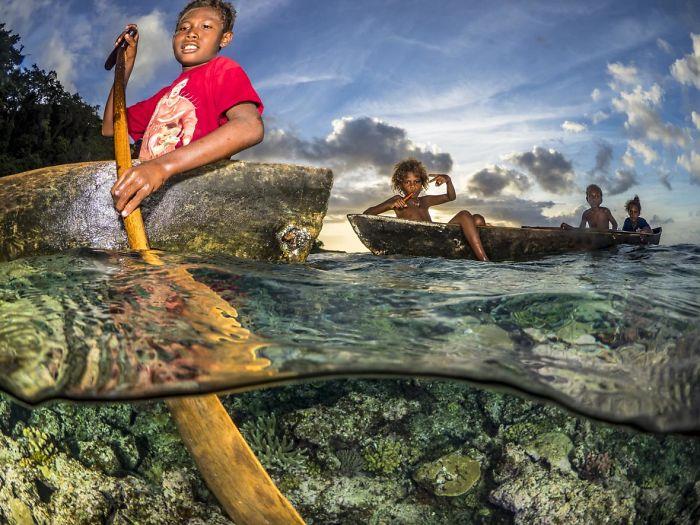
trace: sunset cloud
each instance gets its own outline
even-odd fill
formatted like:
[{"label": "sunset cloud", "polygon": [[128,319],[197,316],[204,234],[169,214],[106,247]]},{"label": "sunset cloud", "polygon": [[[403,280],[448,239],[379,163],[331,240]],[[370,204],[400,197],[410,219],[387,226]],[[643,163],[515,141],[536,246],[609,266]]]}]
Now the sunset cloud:
[{"label": "sunset cloud", "polygon": [[524,174],[516,170],[512,170],[497,166],[490,166],[479,171],[472,175],[469,183],[467,187],[468,191],[482,197],[488,197],[500,195],[503,190],[507,188],[517,193],[522,193],[531,188],[532,184],[528,177]]},{"label": "sunset cloud", "polygon": [[553,149],[548,149],[537,146],[529,152],[511,154],[505,157],[506,161],[514,164],[527,171],[545,191],[557,194],[565,194],[575,189],[574,180],[575,176],[571,162],[565,158],[563,154]]},{"label": "sunset cloud", "polygon": [[332,167],[338,173],[350,172],[362,168],[370,168],[381,173],[390,173],[395,163],[406,157],[414,157],[423,162],[430,171],[445,173],[451,172],[453,162],[450,154],[439,152],[434,148],[417,144],[409,138],[406,130],[375,118],[365,117],[343,117],[332,122],[333,130],[326,138],[303,139],[293,132],[277,129],[267,131],[265,141],[242,155],[241,158],[264,160],[288,160],[304,161],[319,165]]}]

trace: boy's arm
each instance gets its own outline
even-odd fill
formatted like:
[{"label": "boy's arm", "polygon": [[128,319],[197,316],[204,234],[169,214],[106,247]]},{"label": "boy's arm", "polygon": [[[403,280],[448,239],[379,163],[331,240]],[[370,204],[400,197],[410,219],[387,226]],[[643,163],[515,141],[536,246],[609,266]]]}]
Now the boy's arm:
[{"label": "boy's arm", "polygon": [[112,188],[112,194],[115,200],[115,206],[124,218],[137,208],[143,199],[159,188],[169,177],[221,159],[228,158],[237,153],[257,144],[262,141],[264,134],[263,122],[255,105],[251,103],[243,103],[233,107],[226,112],[228,122],[207,135],[162,156],[126,170]]},{"label": "boy's arm", "polygon": [[581,229],[585,228],[588,220],[588,210],[587,210],[583,212],[580,224],[578,228]]},{"label": "boy's arm", "polygon": [[617,230],[618,228],[618,224],[609,209],[606,208],[608,216],[608,219],[612,226],[611,230]]},{"label": "boy's arm", "polygon": [[434,176],[433,180],[434,180],[437,187],[444,183],[446,184],[447,188],[446,194],[440,195],[432,195],[421,197],[421,204],[426,207],[436,206],[456,199],[456,193],[451,178],[447,175],[442,174]]},{"label": "boy's arm", "polygon": [[403,208],[407,207],[407,205],[402,197],[398,195],[396,195],[375,206],[369,208],[364,211],[363,214],[378,215],[387,211],[398,208]]},{"label": "boy's arm", "polygon": [[[127,84],[134,66],[137,50],[139,36],[137,32],[135,37],[132,37],[126,32],[131,28],[137,29],[135,24],[130,24],[126,26],[125,32],[119,37],[115,43],[115,47],[122,42],[122,36],[129,44],[125,51],[125,74],[124,83]],[[103,116],[102,129],[101,133],[104,136],[110,137],[114,135],[113,120],[113,86],[109,94],[105,107]]]}]

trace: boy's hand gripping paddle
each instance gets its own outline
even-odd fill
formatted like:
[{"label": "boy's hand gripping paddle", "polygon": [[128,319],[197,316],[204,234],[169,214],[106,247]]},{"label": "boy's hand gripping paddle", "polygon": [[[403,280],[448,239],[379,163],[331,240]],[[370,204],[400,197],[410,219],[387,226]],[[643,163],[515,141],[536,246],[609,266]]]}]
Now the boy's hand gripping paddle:
[{"label": "boy's hand gripping paddle", "polygon": [[132,37],[136,37],[137,31],[135,28],[131,28],[127,31],[121,35],[121,41],[114,48],[110,54],[105,62],[104,66],[107,71],[111,70],[115,65],[117,60],[117,56],[120,50],[124,50],[128,47],[128,43],[124,37],[127,34]]},{"label": "boy's hand gripping paddle", "polygon": [[[244,439],[216,395],[209,394],[196,397],[172,397],[166,400],[184,443],[195,460],[205,481],[229,515],[237,523],[243,525],[272,524],[276,525],[303,524],[303,520],[285,497],[281,494]],[[170,271],[172,278],[193,291],[192,298],[186,306],[192,319],[206,319],[209,324],[221,327],[224,333],[237,327],[244,330],[235,320],[237,314],[234,308],[204,285],[195,281],[187,271]],[[116,64],[113,92],[114,118],[114,144],[118,177],[132,166],[127,130],[125,91],[125,63],[124,50],[128,44],[123,40],[111,53],[105,64],[107,70]],[[129,244],[133,250],[140,250],[148,264],[163,265],[156,253],[148,251],[149,247],[140,208],[138,208],[123,220]],[[238,350],[234,344],[232,352]]]},{"label": "boy's hand gripping paddle", "polygon": [[[122,42],[115,47],[105,63],[105,68],[110,69],[116,64],[115,75],[113,87],[114,129],[114,145],[118,179],[125,171],[132,167],[131,154],[128,137],[128,129],[126,113],[125,88],[125,61],[124,52],[128,44],[122,37]],[[148,250],[149,246],[141,214],[140,208],[138,208],[123,220],[130,247],[134,250]],[[131,27],[128,33],[135,37],[137,31]]]}]

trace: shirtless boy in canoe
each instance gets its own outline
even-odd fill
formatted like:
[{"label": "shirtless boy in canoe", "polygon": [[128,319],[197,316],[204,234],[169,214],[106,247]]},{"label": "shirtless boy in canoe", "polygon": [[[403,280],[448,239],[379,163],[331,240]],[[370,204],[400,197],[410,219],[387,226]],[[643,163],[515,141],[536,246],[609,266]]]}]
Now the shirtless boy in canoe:
[{"label": "shirtless boy in canoe", "polygon": [[[601,231],[607,231],[610,223],[611,229],[616,230],[618,225],[615,219],[608,208],[601,206],[603,198],[603,193],[600,187],[595,184],[590,184],[586,190],[586,199],[591,207],[587,210],[583,212],[579,229],[584,229],[587,224],[589,228]],[[561,223],[561,229],[574,229],[576,228],[566,223]]]},{"label": "shirtless boy in canoe", "polygon": [[[392,177],[392,186],[400,194],[394,196],[379,204],[369,208],[362,213],[366,214],[377,215],[393,209],[398,218],[424,222],[433,222],[428,208],[455,200],[456,193],[450,177],[443,174],[434,174],[430,180],[423,164],[415,159],[407,159],[396,164]],[[489,260],[484,251],[476,226],[480,226],[486,224],[483,216],[463,210],[455,215],[448,223],[453,224],[460,224],[464,234],[477,259],[483,261]],[[428,183],[434,181],[437,187],[446,183],[447,192],[442,195],[431,195],[419,196],[422,190],[427,189]]]}]

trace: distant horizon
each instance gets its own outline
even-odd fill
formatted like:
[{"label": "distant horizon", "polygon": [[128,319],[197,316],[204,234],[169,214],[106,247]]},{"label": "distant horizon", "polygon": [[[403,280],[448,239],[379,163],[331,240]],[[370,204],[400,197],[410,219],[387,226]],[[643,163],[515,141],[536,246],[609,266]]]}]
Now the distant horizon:
[{"label": "distant horizon", "polygon": [[[450,173],[457,191],[457,200],[434,210],[433,220],[445,221],[461,209],[482,213],[490,223],[502,225],[555,225],[564,220],[576,225],[586,205],[584,191],[589,182],[603,187],[604,203],[622,226],[625,201],[639,194],[644,218],[664,229],[662,244],[700,243],[700,55],[700,7],[690,2],[559,2],[531,1],[520,3],[496,2],[488,6],[452,1],[431,5],[416,1],[376,3],[358,0],[329,3],[283,0],[245,0],[233,3],[239,11],[233,44],[222,52],[242,64],[265,104],[266,141],[236,158],[330,167],[336,178],[321,239],[326,249],[365,251],[344,217],[391,197],[389,182],[392,164],[410,155],[423,160],[431,172]],[[176,14],[185,3],[90,0],[6,0],[0,8],[0,21],[21,38],[26,64],[55,71],[63,85],[92,105],[103,105],[113,77],[101,67],[115,37],[127,22],[139,23],[142,43],[127,94],[130,103],[146,98],[180,73],[169,43]]]}]

